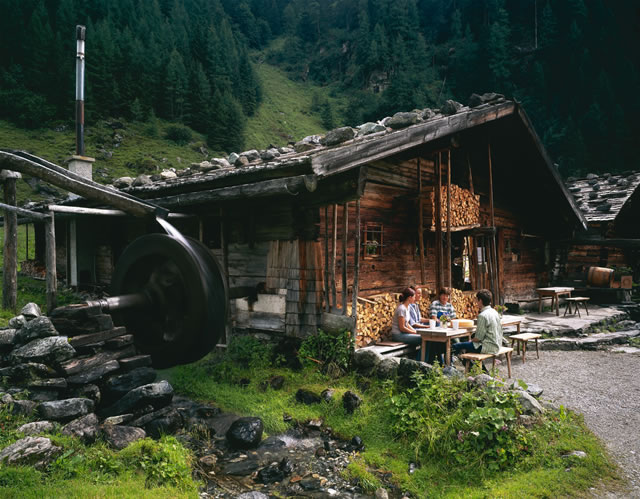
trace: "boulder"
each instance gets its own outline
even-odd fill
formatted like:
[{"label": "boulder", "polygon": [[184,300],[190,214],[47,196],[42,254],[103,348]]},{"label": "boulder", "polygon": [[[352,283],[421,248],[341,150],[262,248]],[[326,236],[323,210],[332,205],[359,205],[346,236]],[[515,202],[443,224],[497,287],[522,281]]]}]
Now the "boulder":
[{"label": "boulder", "polygon": [[33,401],[29,400],[14,400],[11,404],[11,413],[17,415],[31,416],[35,409],[37,405],[37,403]]},{"label": "boulder", "polygon": [[102,431],[105,441],[115,449],[121,450],[125,448],[130,444],[147,436],[143,429],[135,427],[119,425],[105,425],[102,427]]},{"label": "boulder", "polygon": [[309,405],[321,402],[321,397],[315,393],[309,390],[303,389],[299,389],[296,393],[296,400],[301,403]]},{"label": "boulder", "polygon": [[118,401],[100,412],[101,417],[105,417],[137,411],[146,406],[150,405],[157,409],[164,407],[170,403],[173,397],[173,387],[165,380],[155,383],[153,383],[141,386],[130,391]]},{"label": "boulder", "polygon": [[398,112],[391,117],[386,123],[386,127],[387,126],[394,129],[399,129],[407,127],[416,124],[418,121],[418,114],[414,112]]},{"label": "boulder", "polygon": [[320,145],[320,135],[312,135],[306,137],[299,141],[294,144],[294,150],[298,153],[307,151],[312,150],[316,148]]},{"label": "boulder", "polygon": [[295,151],[293,148],[289,147],[279,147],[278,150],[279,153],[283,155],[286,154],[294,153]]},{"label": "boulder", "polygon": [[136,187],[141,186],[152,184],[152,181],[150,176],[149,175],[141,174],[134,179],[132,183],[132,186]]},{"label": "boulder", "polygon": [[126,177],[121,177],[113,181],[113,186],[119,189],[123,189],[126,188],[131,187],[132,184],[134,179],[132,177],[124,176]]},{"label": "boulder", "polygon": [[42,315],[40,308],[36,303],[30,302],[25,305],[21,310],[21,315],[23,315],[28,321]]},{"label": "boulder", "polygon": [[332,400],[335,393],[336,392],[332,389],[326,389],[322,391],[320,396],[322,400],[326,402],[330,402]]},{"label": "boulder", "polygon": [[15,349],[12,354],[18,361],[42,363],[46,364],[59,363],[69,359],[75,355],[76,351],[69,343],[67,337],[59,336],[51,336],[53,337],[42,338],[34,340],[21,347]]},{"label": "boulder", "polygon": [[273,148],[271,149],[263,150],[259,151],[260,157],[263,161],[270,161],[274,159],[279,156],[280,156],[280,154],[277,149]]},{"label": "boulder", "polygon": [[358,408],[362,403],[362,399],[356,394],[350,391],[346,391],[343,396],[342,400],[343,406],[345,410],[348,414],[353,414],[356,408]]},{"label": "boulder", "polygon": [[27,323],[27,319],[22,315],[20,315],[10,319],[8,324],[10,328],[16,329],[20,329],[22,327]]},{"label": "boulder", "polygon": [[462,378],[463,374],[454,367],[452,366],[445,366],[442,371],[443,375],[449,378]]},{"label": "boulder", "polygon": [[54,423],[47,421],[37,421],[33,422],[24,424],[18,428],[18,432],[23,433],[28,436],[35,435],[42,433],[49,433],[53,431],[55,427]]},{"label": "boulder", "polygon": [[246,157],[249,162],[251,162],[256,161],[261,159],[260,156],[259,152],[257,150],[253,149],[254,150],[243,151],[245,152],[240,153],[240,157]]},{"label": "boulder", "polygon": [[7,465],[20,466],[30,465],[38,469],[43,469],[58,455],[62,452],[61,448],[53,444],[49,438],[43,437],[26,437],[4,448],[0,453],[0,462]]},{"label": "boulder", "polygon": [[358,126],[358,135],[363,136],[368,135],[373,133],[382,132],[386,131],[386,127],[380,124],[371,122],[368,122]]},{"label": "boulder", "polygon": [[87,384],[76,387],[71,388],[68,393],[71,397],[84,398],[92,400],[96,405],[100,404],[101,400],[101,394],[100,390],[98,386],[94,384]]},{"label": "boulder", "polygon": [[468,107],[477,107],[483,104],[487,104],[504,99],[504,97],[502,94],[494,93],[486,93],[479,95],[474,93],[469,97]]},{"label": "boulder", "polygon": [[32,381],[42,378],[51,377],[56,375],[56,371],[42,363],[32,363],[28,362],[15,365],[0,369],[0,377],[6,377],[9,383],[20,385],[25,385]]},{"label": "boulder", "polygon": [[177,178],[177,174],[174,171],[170,170],[163,170],[160,174],[161,179],[164,180],[174,179]]},{"label": "boulder", "polygon": [[58,336],[58,333],[48,317],[44,316],[34,318],[26,323],[21,329],[19,329],[16,335],[16,342],[24,344],[36,339],[49,337]]},{"label": "boulder", "polygon": [[451,115],[455,114],[460,111],[460,109],[464,106],[458,102],[451,100],[446,100],[445,104],[442,106],[440,110],[442,114],[447,115]]},{"label": "boulder", "polygon": [[250,163],[249,159],[245,156],[240,156],[236,162],[235,165],[237,167],[241,167],[248,166]]},{"label": "boulder", "polygon": [[61,434],[74,437],[81,439],[86,444],[92,444],[96,439],[99,432],[99,425],[97,416],[93,413],[91,413],[76,419],[64,426]]},{"label": "boulder", "polygon": [[104,425],[118,425],[129,422],[130,421],[134,418],[134,414],[125,414],[123,415],[113,416],[105,419],[103,422]]},{"label": "boulder", "polygon": [[149,367],[139,367],[127,373],[118,375],[111,376],[104,381],[102,392],[105,403],[109,404],[122,397],[130,391],[138,387],[154,382],[157,378],[157,374],[155,370]]},{"label": "boulder", "polygon": [[543,388],[536,384],[530,383],[532,384],[528,384],[526,391],[531,395],[536,398],[539,398],[543,393]]},{"label": "boulder", "polygon": [[153,419],[142,427],[151,438],[157,439],[166,434],[174,434],[182,427],[183,423],[182,417],[176,409],[168,407],[169,410],[163,415]]},{"label": "boulder", "polygon": [[384,358],[379,353],[371,349],[357,349],[353,355],[353,364],[356,370],[362,373],[372,373]]},{"label": "boulder", "polygon": [[270,465],[260,470],[257,475],[257,481],[264,484],[269,484],[277,482],[281,482],[285,477],[284,472],[280,469],[278,465]]},{"label": "boulder", "polygon": [[57,421],[68,421],[88,414],[93,411],[95,403],[91,400],[82,398],[72,398],[55,401],[43,402],[38,407],[38,412],[40,416],[46,419],[51,419]]},{"label": "boulder", "polygon": [[423,362],[405,358],[401,358],[399,366],[397,376],[404,382],[402,383],[408,384],[412,382],[412,376],[416,373],[421,373],[424,375],[429,375],[433,368],[430,364]]},{"label": "boulder", "polygon": [[243,459],[243,460],[227,464],[223,470],[224,474],[236,476],[245,476],[253,474],[253,472],[257,470],[259,466],[259,464],[256,460],[252,459]]},{"label": "boulder", "polygon": [[517,390],[518,400],[524,414],[531,415],[542,413],[543,409],[539,402],[531,395],[523,390]]},{"label": "boulder", "polygon": [[426,121],[436,116],[436,112],[429,108],[426,108],[422,110],[421,115],[422,119]]},{"label": "boulder", "polygon": [[36,388],[40,389],[63,390],[67,388],[67,380],[64,378],[50,378],[46,379],[37,379],[32,381],[28,383],[28,388],[31,389]]},{"label": "boulder", "polygon": [[381,487],[376,490],[374,496],[375,499],[389,499],[389,495],[386,489],[385,489]]},{"label": "boulder", "polygon": [[233,448],[242,449],[249,449],[257,447],[261,441],[263,430],[263,423],[261,419],[256,417],[244,417],[238,419],[232,423],[227,432],[226,435],[227,440]]},{"label": "boulder", "polygon": [[329,131],[320,141],[321,144],[327,146],[331,146],[339,144],[354,138],[355,134],[354,130],[350,127],[342,127]]},{"label": "boulder", "polygon": [[228,160],[224,158],[212,158],[210,161],[211,165],[216,169],[227,168],[231,168],[232,166]]},{"label": "boulder", "polygon": [[13,345],[16,341],[16,335],[17,329],[5,329],[0,331],[0,347]]},{"label": "boulder", "polygon": [[383,358],[381,362],[376,366],[376,374],[379,379],[394,379],[397,374],[400,362],[400,358],[394,357],[389,357],[387,358]]},{"label": "boulder", "polygon": [[107,374],[119,369],[119,364],[117,360],[111,360],[99,365],[91,368],[77,374],[72,375],[67,378],[68,383],[74,385],[82,385],[96,381],[100,379]]},{"label": "boulder", "polygon": [[239,155],[236,153],[231,153],[228,157],[227,159],[230,165],[235,165],[239,158]]}]

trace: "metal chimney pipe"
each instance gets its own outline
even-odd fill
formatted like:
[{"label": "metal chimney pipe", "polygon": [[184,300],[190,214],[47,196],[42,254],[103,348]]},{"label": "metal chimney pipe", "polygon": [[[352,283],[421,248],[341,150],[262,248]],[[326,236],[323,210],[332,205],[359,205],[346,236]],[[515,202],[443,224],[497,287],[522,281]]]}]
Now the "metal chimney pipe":
[{"label": "metal chimney pipe", "polygon": [[85,47],[86,27],[82,25],[76,25],[77,50],[76,61],[76,154],[79,156],[84,156],[85,149],[84,146],[84,91],[85,69]]}]

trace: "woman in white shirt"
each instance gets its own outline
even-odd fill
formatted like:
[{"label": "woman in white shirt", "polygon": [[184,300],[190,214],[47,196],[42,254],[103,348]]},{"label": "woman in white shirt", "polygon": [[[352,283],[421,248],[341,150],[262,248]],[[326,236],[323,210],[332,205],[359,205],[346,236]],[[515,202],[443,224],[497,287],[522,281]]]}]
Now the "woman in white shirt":
[{"label": "woman in white shirt", "polygon": [[[392,327],[391,331],[393,340],[396,341],[419,346],[421,345],[421,337],[410,324],[410,315],[409,306],[415,302],[415,292],[412,288],[407,288],[401,293],[400,302],[395,311],[392,321]],[[418,350],[416,359],[420,359],[420,352]]]}]

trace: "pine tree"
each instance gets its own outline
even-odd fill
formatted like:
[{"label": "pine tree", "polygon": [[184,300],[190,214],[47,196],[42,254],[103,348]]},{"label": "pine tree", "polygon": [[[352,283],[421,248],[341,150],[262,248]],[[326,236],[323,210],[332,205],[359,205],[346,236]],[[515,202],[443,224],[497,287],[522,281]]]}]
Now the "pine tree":
[{"label": "pine tree", "polygon": [[165,114],[170,120],[183,121],[187,112],[187,90],[188,86],[185,66],[182,57],[175,48],[170,55],[166,70],[165,85]]},{"label": "pine tree", "polygon": [[488,51],[489,65],[495,90],[503,91],[510,88],[511,75],[510,38],[511,32],[508,14],[505,9],[499,7],[495,21],[490,25],[489,34]]}]

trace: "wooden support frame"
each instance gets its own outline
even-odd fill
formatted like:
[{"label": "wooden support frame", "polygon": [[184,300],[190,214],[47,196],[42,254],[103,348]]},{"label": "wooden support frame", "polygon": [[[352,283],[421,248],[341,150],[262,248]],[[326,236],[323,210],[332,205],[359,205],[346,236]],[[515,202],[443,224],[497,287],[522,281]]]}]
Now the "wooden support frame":
[{"label": "wooden support frame", "polygon": [[451,152],[448,148],[446,152],[447,156],[447,224],[446,228],[447,232],[447,263],[448,287],[452,288],[452,252],[451,229]]},{"label": "wooden support frame", "polygon": [[324,286],[325,306],[325,310],[327,313],[330,312],[331,306],[330,299],[329,276],[329,213],[328,206],[324,206],[324,211],[325,232],[324,251],[325,255],[324,270]]},{"label": "wooden support frame", "polygon": [[436,288],[438,289],[442,288],[444,283],[443,274],[443,262],[444,258],[443,251],[442,231],[441,194],[442,173],[441,168],[441,153],[437,153],[435,161],[435,176],[436,183],[435,188],[436,192],[435,209],[435,219],[436,217],[435,230],[436,258]]},{"label": "wooden support frame", "polygon": [[54,215],[51,211],[49,215],[44,222],[45,226],[46,266],[46,298],[47,314],[49,314],[57,307],[57,282],[56,259],[55,221]]},{"label": "wooden support frame", "polygon": [[347,255],[348,233],[348,203],[343,203],[343,219],[342,248],[342,315],[347,315],[348,292],[347,281]]},{"label": "wooden support frame", "polygon": [[337,204],[334,203],[332,216],[333,220],[332,227],[332,236],[331,259],[331,293],[332,301],[331,305],[333,309],[337,308],[337,298],[336,275],[337,246],[337,239],[338,209]]},{"label": "wooden support frame", "polygon": [[357,303],[359,288],[359,277],[360,251],[361,241],[360,237],[361,227],[360,204],[360,198],[355,203],[355,233],[354,256],[354,273],[352,293],[352,305],[353,331],[352,331],[354,343],[357,335]]},{"label": "wooden support frame", "polygon": [[490,260],[492,260],[492,271],[489,275],[492,287],[494,300],[494,304],[501,304],[501,299],[498,280],[497,261],[497,254],[495,232],[494,192],[493,185],[492,160],[491,142],[487,141],[488,153],[489,186],[490,193],[489,197],[490,207],[490,223],[494,231],[490,238]]},{"label": "wooden support frame", "polygon": [[5,210],[4,219],[5,223],[4,232],[3,277],[3,286],[2,309],[15,311],[17,303],[17,215],[17,209],[6,209],[9,208],[15,208],[16,202],[16,178],[11,176],[4,179],[4,203]]},{"label": "wooden support frame", "polygon": [[425,260],[424,235],[424,200],[422,194],[422,183],[421,160],[418,155],[417,162],[418,195],[418,242],[420,255],[419,255],[421,278],[421,283],[426,283]]}]

